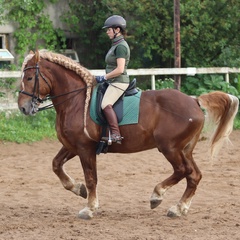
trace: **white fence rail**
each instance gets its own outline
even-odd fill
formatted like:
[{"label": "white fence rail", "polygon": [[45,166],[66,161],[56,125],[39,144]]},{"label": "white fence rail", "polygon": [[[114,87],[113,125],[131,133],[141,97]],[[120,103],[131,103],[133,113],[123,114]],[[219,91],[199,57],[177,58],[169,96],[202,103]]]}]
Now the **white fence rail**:
[{"label": "white fence rail", "polygon": [[[151,87],[154,91],[155,89],[155,84],[156,76],[167,75],[184,75],[193,76],[197,74],[224,74],[225,76],[225,81],[229,83],[229,74],[234,73],[240,73],[240,68],[219,67],[207,68],[198,68],[190,67],[188,68],[162,68],[140,69],[128,69],[128,74],[131,76],[151,76]],[[21,76],[21,72],[19,71],[0,71],[0,78],[20,78]],[[90,72],[94,75],[104,75],[105,71],[106,70],[102,70],[98,69],[100,70],[90,70]]]}]

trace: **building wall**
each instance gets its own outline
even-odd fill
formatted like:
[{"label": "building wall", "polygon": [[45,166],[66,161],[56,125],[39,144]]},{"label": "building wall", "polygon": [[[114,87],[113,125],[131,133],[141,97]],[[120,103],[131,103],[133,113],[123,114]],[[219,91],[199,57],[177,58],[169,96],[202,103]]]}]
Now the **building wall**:
[{"label": "building wall", "polygon": [[48,5],[46,11],[45,9],[45,13],[49,15],[50,18],[53,23],[53,25],[55,28],[59,28],[65,30],[67,32],[68,28],[67,30],[66,24],[65,26],[60,20],[60,17],[63,11],[66,11],[64,10],[68,9],[68,5],[67,1],[62,0],[57,3]]}]

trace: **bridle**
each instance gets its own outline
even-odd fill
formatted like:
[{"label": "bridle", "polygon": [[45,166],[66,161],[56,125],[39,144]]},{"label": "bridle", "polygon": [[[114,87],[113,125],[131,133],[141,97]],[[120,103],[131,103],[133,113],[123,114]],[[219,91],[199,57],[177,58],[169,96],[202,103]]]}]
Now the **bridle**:
[{"label": "bridle", "polygon": [[73,93],[78,93],[74,95],[66,100],[62,101],[63,102],[56,104],[59,105],[63,103],[76,96],[77,94],[90,86],[87,86],[83,88],[76,89],[72,91],[58,95],[54,96],[51,96],[49,95],[42,99],[41,97],[40,99],[39,88],[40,87],[39,80],[39,74],[49,88],[51,93],[51,86],[48,81],[42,73],[41,72],[38,64],[37,62],[36,66],[30,66],[23,69],[23,73],[24,72],[30,69],[36,69],[35,74],[35,80],[34,84],[33,91],[32,93],[26,92],[24,89],[19,91],[19,93],[24,94],[28,96],[32,97],[32,101],[33,107],[37,108],[39,112],[40,111],[45,110],[53,107],[53,104],[50,104],[44,107],[40,108],[38,108],[38,104],[42,103],[48,100],[50,100]]},{"label": "bridle", "polygon": [[36,69],[35,74],[35,80],[34,84],[33,93],[30,93],[23,90],[20,90],[19,93],[24,94],[28,96],[32,97],[32,102],[39,103],[43,103],[44,101],[44,99],[41,99],[39,96],[39,74],[48,86],[51,92],[51,87],[47,80],[44,76],[40,71],[38,64],[35,65],[37,66],[31,66],[24,68],[23,72],[24,72],[30,69]]}]

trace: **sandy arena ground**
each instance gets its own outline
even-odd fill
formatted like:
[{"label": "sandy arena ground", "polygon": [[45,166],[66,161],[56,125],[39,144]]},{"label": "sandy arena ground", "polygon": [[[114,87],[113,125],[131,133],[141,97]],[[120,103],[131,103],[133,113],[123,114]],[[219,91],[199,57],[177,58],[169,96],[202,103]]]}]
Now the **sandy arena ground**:
[{"label": "sandy arena ground", "polygon": [[[179,200],[185,188],[185,179],[168,191],[163,202],[158,208],[151,210],[149,200],[155,185],[169,176],[172,171],[171,166],[156,149],[139,153],[126,155],[118,154],[101,154],[98,158],[98,175],[99,179],[98,188],[100,207],[98,212],[92,220],[87,221],[77,218],[78,211],[85,207],[86,200],[76,196],[63,188],[60,182],[51,169],[51,161],[61,147],[57,141],[45,141],[29,144],[0,143],[0,240],[58,240],[62,239],[67,240],[176,240],[233,240],[240,239],[240,131],[234,131],[230,138],[234,145],[224,145],[217,159],[210,161],[207,149],[207,141],[200,141],[195,150],[194,157],[203,175],[188,215],[180,218],[171,219],[166,216],[167,210]],[[79,158],[74,158],[65,165],[68,173],[78,181],[84,180]]]}]

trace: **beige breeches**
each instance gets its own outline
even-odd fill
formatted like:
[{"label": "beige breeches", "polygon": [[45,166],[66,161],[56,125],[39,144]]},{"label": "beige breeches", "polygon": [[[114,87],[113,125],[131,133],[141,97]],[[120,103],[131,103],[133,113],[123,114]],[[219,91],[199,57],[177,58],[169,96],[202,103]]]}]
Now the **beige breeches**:
[{"label": "beige breeches", "polygon": [[114,105],[114,104],[122,95],[129,85],[128,83],[110,83],[105,93],[102,101],[101,108],[103,109],[108,105]]}]

